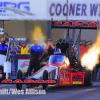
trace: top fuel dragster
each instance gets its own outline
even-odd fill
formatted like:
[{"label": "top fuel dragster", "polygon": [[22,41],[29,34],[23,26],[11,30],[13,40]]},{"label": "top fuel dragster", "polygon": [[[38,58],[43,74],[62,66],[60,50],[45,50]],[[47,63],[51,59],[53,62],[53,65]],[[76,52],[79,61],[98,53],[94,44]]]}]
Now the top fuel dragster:
[{"label": "top fuel dragster", "polygon": [[[27,76],[22,77],[22,73],[21,70],[18,70],[16,75],[16,79],[11,79],[1,80],[0,84],[16,84],[16,88],[18,89],[22,89],[22,84],[34,84],[34,86],[38,86],[38,84],[42,84],[43,85],[43,89],[47,89],[48,88],[48,84],[57,84],[57,86],[68,85],[76,85],[74,84],[81,85],[85,85],[92,86],[93,83],[94,73],[95,72],[91,71],[83,66],[81,66],[81,64],[76,58],[74,54],[74,52],[71,52],[73,48],[72,47],[72,43],[71,45],[70,41],[59,39],[56,44],[55,46],[61,50],[61,53],[57,53],[53,55],[50,56],[49,60],[46,65],[39,70],[37,72],[30,76],[29,77]],[[77,22],[72,23],[66,22],[52,22],[51,28],[63,28],[85,29],[97,29],[97,24],[95,23],[81,23]],[[80,42],[80,40],[79,39],[78,46]]]}]

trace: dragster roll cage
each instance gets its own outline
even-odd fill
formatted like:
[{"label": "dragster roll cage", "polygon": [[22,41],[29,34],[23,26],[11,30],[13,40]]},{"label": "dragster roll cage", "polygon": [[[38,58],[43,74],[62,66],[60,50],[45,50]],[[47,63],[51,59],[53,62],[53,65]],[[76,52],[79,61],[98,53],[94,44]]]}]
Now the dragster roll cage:
[{"label": "dragster roll cage", "polygon": [[[77,38],[77,40],[75,44],[78,43],[78,62],[80,59],[79,46],[80,46],[81,38],[81,29],[97,29],[98,32],[99,27],[99,23],[98,19],[97,22],[92,22],[94,21],[88,22],[84,21],[78,22],[80,21],[66,21],[68,20],[64,21],[53,21],[53,17],[51,20],[51,28],[57,28],[64,29],[68,29],[67,32],[68,37],[69,35],[69,29],[80,29],[79,34]],[[70,48],[72,44],[73,45],[74,45],[74,41],[71,41],[69,38],[69,40],[66,38],[67,43],[63,44],[59,43],[61,44],[57,43],[59,44],[56,44],[57,49],[58,48],[60,47],[61,51],[64,51],[61,53],[65,53],[65,50],[67,50],[69,46]],[[66,44],[66,48],[64,48],[65,46]],[[61,47],[62,44],[63,47]]]},{"label": "dragster roll cage", "polygon": [[0,84],[57,84],[57,80],[45,80],[31,79],[6,79],[4,80],[0,79]]},{"label": "dragster roll cage", "polygon": [[55,44],[56,47],[61,49],[61,53],[66,54],[66,50],[68,49],[70,45],[69,44],[66,40],[60,39],[58,39]]}]

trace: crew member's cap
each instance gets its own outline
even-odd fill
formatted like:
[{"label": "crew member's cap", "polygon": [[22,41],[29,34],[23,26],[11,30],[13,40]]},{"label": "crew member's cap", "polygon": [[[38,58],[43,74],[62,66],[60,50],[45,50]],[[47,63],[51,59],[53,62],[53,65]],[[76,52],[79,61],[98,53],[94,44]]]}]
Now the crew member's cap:
[{"label": "crew member's cap", "polygon": [[48,41],[52,41],[52,39],[48,39]]},{"label": "crew member's cap", "polygon": [[34,40],[38,40],[36,37]]}]

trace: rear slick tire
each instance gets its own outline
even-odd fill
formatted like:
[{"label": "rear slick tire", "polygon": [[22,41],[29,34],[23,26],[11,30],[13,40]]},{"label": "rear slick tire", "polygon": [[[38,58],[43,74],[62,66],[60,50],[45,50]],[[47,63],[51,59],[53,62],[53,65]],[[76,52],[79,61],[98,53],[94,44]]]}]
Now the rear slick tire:
[{"label": "rear slick tire", "polygon": [[84,83],[85,86],[92,86],[93,84],[93,76],[90,70],[85,70],[85,74]]}]

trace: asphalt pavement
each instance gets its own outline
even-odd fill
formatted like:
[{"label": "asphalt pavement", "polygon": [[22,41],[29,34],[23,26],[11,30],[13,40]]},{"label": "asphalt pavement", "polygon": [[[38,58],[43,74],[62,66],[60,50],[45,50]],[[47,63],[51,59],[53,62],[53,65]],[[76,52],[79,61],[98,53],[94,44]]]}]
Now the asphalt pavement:
[{"label": "asphalt pavement", "polygon": [[[47,94],[39,95],[37,94],[31,95],[22,94],[18,95],[20,94],[15,95],[9,94],[11,95],[1,95],[0,93],[0,100],[23,100],[21,99],[26,100],[100,100],[100,82],[95,82],[93,86],[92,87],[80,86],[63,86],[61,87],[49,86],[49,90],[45,93]],[[1,90],[5,88],[9,90],[11,88],[15,89],[15,85],[1,84],[0,89]],[[26,90],[26,87],[27,86],[23,85],[23,90]],[[41,89],[41,85],[40,87],[37,89]]]}]

